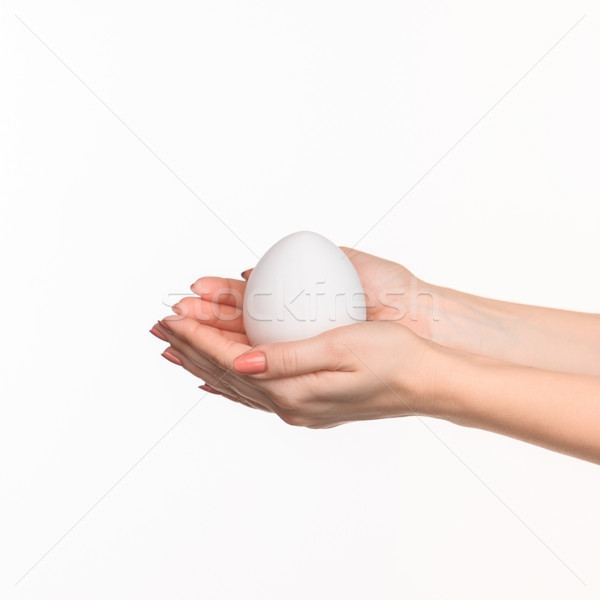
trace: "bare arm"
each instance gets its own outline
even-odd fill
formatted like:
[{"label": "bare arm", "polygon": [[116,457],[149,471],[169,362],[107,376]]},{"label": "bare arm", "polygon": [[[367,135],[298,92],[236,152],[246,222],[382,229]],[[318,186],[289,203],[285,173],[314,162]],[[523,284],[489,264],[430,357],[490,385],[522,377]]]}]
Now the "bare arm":
[{"label": "bare arm", "polygon": [[387,322],[368,322],[339,328],[302,341],[252,347],[227,332],[199,323],[193,318],[170,317],[156,325],[156,332],[171,344],[167,352],[185,368],[207,382],[209,389],[238,402],[275,413],[288,423],[315,428],[325,428],[356,420],[422,415],[448,420],[457,424],[496,432],[600,464],[600,377],[552,371],[519,365],[448,348],[424,339],[400,324]]},{"label": "bare arm", "polygon": [[600,315],[582,313],[494,300],[427,283],[418,278],[400,264],[348,248],[343,248],[358,272],[370,302],[369,318],[373,320],[390,320],[399,322],[421,336],[444,346],[524,365],[566,372],[600,375]]},{"label": "bare arm", "polygon": [[339,328],[300,342],[251,347],[245,333],[240,304],[246,282],[204,277],[191,287],[202,298],[186,298],[172,309],[177,313],[156,325],[152,331],[170,344],[165,355],[206,382],[204,389],[250,406],[273,412],[290,424],[321,428],[356,420],[425,415],[510,436],[600,464],[600,316],[492,300],[427,284],[398,264],[349,249],[345,249],[358,271],[369,299],[368,322]]},{"label": "bare arm", "polygon": [[[426,286],[431,292],[431,297],[422,296],[429,304],[430,316],[428,337],[439,344],[502,360],[543,369],[582,374],[600,375],[600,315],[568,311],[492,300],[445,288]],[[433,314],[432,296],[437,305],[437,315]]]},{"label": "bare arm", "polygon": [[513,364],[455,351],[443,350],[436,385],[435,416],[439,416],[461,425],[483,429],[499,433],[600,464],[600,377],[551,371]]}]

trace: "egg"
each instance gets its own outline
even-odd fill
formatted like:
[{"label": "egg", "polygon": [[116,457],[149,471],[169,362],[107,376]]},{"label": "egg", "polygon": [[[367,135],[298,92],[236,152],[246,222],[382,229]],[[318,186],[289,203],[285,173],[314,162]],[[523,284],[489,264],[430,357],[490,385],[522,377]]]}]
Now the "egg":
[{"label": "egg", "polygon": [[298,340],[314,336],[330,329],[366,320],[365,296],[358,273],[342,250],[326,238],[314,232],[300,231],[287,236],[271,247],[259,261],[251,273],[245,289],[243,305],[243,321],[249,341],[254,345]]}]

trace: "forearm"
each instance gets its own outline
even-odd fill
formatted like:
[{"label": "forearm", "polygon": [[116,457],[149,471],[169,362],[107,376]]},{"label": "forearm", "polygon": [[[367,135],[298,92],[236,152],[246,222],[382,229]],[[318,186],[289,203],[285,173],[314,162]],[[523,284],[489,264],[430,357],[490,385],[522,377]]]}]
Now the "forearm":
[{"label": "forearm", "polygon": [[513,364],[455,351],[440,349],[435,381],[434,415],[462,425],[492,431],[600,464],[600,377],[555,372]]},{"label": "forearm", "polygon": [[432,290],[430,302],[430,339],[442,345],[506,361],[550,370],[595,375],[600,375],[600,315],[574,312],[492,300],[448,289],[429,286]]}]

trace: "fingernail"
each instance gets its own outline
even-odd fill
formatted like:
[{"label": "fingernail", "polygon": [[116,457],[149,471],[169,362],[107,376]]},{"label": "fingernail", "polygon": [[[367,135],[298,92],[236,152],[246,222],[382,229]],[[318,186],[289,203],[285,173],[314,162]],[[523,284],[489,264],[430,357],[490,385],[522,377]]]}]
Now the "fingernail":
[{"label": "fingernail", "polygon": [[171,309],[174,313],[178,314],[182,314],[183,312],[182,308],[179,305],[179,303],[177,303],[172,306],[171,305]]},{"label": "fingernail", "polygon": [[169,351],[165,350],[162,354],[162,356],[171,362],[179,366],[183,365],[182,364],[181,360],[177,357],[170,353]]},{"label": "fingernail", "polygon": [[243,374],[258,374],[264,372],[266,369],[266,356],[261,352],[250,352],[239,356],[234,359],[233,366],[236,371]]},{"label": "fingernail", "polygon": [[205,384],[202,385],[198,386],[201,389],[209,393],[220,395],[222,394],[216,390]]},{"label": "fingernail", "polygon": [[151,334],[163,341],[167,342],[168,341],[166,337],[155,327],[157,326],[153,326],[151,330],[149,330]]},{"label": "fingernail", "polygon": [[248,279],[252,270],[253,269],[250,269],[246,270],[241,273],[241,277],[246,280]]},{"label": "fingernail", "polygon": [[167,330],[171,332],[172,331],[170,327],[168,325],[164,319],[157,322]]}]

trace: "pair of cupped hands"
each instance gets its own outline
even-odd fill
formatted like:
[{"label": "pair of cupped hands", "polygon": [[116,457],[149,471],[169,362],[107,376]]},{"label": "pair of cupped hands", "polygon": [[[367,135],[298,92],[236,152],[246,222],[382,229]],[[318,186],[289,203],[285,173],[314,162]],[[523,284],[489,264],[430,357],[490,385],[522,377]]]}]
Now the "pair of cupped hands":
[{"label": "pair of cupped hands", "polygon": [[348,248],[342,248],[357,270],[367,298],[367,321],[340,327],[301,341],[251,346],[244,329],[242,306],[244,290],[250,271],[243,272],[241,280],[215,277],[201,277],[190,287],[196,296],[186,297],[172,307],[174,313],[157,322],[150,331],[169,345],[162,355],[204,381],[200,388],[250,407],[274,413],[289,424],[317,428],[331,427],[352,421],[412,415],[431,414],[431,405],[435,389],[437,345],[428,340],[429,332],[424,319],[408,318],[409,290],[419,283],[415,276],[399,264]]}]

